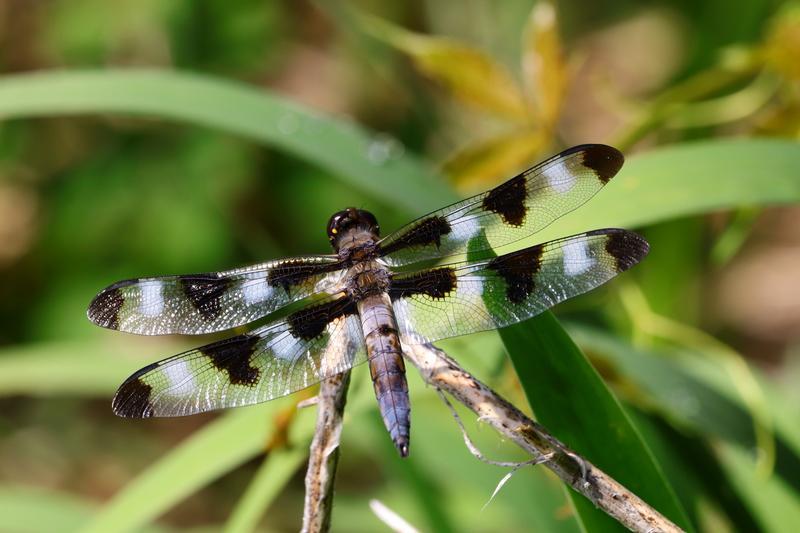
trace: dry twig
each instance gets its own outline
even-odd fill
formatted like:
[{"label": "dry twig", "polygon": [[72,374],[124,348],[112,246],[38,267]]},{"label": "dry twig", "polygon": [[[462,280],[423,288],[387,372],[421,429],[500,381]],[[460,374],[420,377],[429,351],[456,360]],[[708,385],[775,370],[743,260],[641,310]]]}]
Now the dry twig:
[{"label": "dry twig", "polygon": [[427,383],[448,393],[471,410],[501,434],[512,440],[534,457],[553,454],[551,458],[543,464],[551,470],[565,483],[586,497],[595,505],[631,530],[639,532],[677,532],[682,530],[612,478],[572,451],[550,434],[545,429],[462,368],[444,352],[430,344],[409,346],[404,355],[416,366]]},{"label": "dry twig", "polygon": [[317,403],[318,411],[315,433],[310,448],[309,462],[305,480],[306,493],[305,497],[302,532],[314,532],[327,531],[330,527],[334,483],[339,454],[339,445],[343,415],[350,378],[350,372],[345,372],[321,382]]}]

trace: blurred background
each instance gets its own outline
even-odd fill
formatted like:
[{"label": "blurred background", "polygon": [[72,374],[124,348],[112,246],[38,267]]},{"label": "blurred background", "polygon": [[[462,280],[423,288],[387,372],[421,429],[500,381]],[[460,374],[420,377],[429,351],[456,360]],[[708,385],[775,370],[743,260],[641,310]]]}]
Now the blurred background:
[{"label": "blurred background", "polygon": [[[699,531],[793,531],[800,527],[800,219],[800,7],[772,0],[537,2],[526,0],[296,2],[252,0],[2,0],[0,12],[0,531],[291,531],[299,528],[303,497],[303,456],[314,409],[297,414],[293,404],[308,392],[268,406],[178,419],[135,421],[114,418],[109,407],[114,390],[134,369],[210,339],[144,338],[102,330],[86,320],[86,306],[99,289],[122,278],[222,270],[283,256],[328,252],[325,225],[331,213],[352,204],[376,212],[385,231],[461,196],[487,189],[563,148],[585,142],[609,143],[625,151],[630,166],[576,225],[624,224],[641,229],[651,243],[651,256],[623,280],[560,307],[556,314],[598,370],[657,461],[691,526]],[[388,531],[368,506],[375,497],[423,531],[579,531],[580,515],[555,477],[532,467],[519,470],[487,505],[506,470],[479,462],[464,447],[459,429],[436,395],[412,373],[412,457],[401,462],[379,422],[365,367],[355,371],[337,486],[333,531]],[[496,334],[486,333],[442,344],[465,365],[528,412],[526,396]],[[463,412],[470,434],[488,457],[524,461],[522,454]],[[27,73],[59,70],[64,75],[37,77]]]}]

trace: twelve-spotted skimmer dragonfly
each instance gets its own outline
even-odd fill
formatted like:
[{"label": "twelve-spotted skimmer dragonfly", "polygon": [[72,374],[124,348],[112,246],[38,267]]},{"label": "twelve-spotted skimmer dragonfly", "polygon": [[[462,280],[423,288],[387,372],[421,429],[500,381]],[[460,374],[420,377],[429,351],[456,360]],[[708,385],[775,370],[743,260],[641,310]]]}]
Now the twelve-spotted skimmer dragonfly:
[{"label": "twelve-spotted skimmer dragonfly", "polygon": [[[582,145],[568,149],[492,189],[429,214],[380,239],[377,219],[367,211],[351,208],[335,213],[326,227],[335,254],[283,259],[224,272],[126,280],[109,286],[93,300],[88,310],[89,320],[103,327],[145,335],[210,333],[250,323],[298,300],[310,300],[303,307],[252,331],[182,353],[142,368],[123,383],[113,399],[113,410],[118,416],[138,418],[187,415],[216,409],[259,403],[294,392],[368,361],[376,395],[386,427],[402,457],[409,452],[410,406],[403,357],[403,345],[428,342],[514,324],[600,285],[641,260],[648,252],[648,243],[635,233],[620,229],[601,229],[559,239],[496,257],[492,249],[529,236],[586,202],[616,174],[624,162],[621,152],[605,145]],[[469,260],[421,269],[396,268],[463,253],[469,249]]]}]

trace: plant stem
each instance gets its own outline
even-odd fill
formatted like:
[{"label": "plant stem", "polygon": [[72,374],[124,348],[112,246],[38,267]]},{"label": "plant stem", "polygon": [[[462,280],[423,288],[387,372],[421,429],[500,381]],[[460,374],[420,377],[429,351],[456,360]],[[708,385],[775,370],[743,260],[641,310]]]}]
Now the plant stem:
[{"label": "plant stem", "polygon": [[542,427],[461,367],[443,351],[429,344],[409,346],[404,354],[418,369],[426,382],[448,393],[471,410],[500,433],[513,441],[536,458],[553,453],[552,458],[542,464],[552,471],[565,483],[589,499],[592,503],[632,531],[643,532],[677,532],[682,530],[638,497],[609,476],[565,446]]},{"label": "plant stem", "polygon": [[323,381],[320,386],[318,397],[318,412],[315,433],[310,448],[308,467],[305,482],[306,492],[305,496],[302,532],[307,533],[328,531],[330,526],[333,498],[333,489],[339,454],[339,445],[343,415],[350,378],[350,372],[348,371]]},{"label": "plant stem", "polygon": [[624,152],[648,134],[675,116],[681,113],[689,104],[713,95],[758,74],[760,65],[757,54],[746,54],[737,64],[732,66],[720,65],[701,72],[664,91],[655,99],[649,103],[638,119],[634,121],[618,135],[612,144]]}]

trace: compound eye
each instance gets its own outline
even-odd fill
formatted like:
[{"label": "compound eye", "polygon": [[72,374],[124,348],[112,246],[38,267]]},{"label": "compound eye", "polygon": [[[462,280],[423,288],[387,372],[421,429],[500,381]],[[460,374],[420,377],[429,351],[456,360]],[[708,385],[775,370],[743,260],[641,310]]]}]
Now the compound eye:
[{"label": "compound eye", "polygon": [[327,231],[329,239],[333,240],[337,236],[339,232],[344,219],[347,215],[341,212],[333,215],[329,221]]}]

